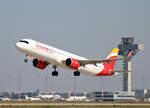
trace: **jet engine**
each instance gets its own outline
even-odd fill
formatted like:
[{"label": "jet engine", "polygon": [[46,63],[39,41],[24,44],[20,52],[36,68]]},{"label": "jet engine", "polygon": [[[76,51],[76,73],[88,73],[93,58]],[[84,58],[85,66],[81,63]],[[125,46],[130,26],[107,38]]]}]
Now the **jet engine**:
[{"label": "jet engine", "polygon": [[77,68],[81,66],[80,65],[79,61],[77,61],[77,60],[72,58],[70,58],[66,59],[66,63],[65,61],[66,66],[67,66],[72,69],[76,69],[74,70],[79,69]]},{"label": "jet engine", "polygon": [[37,68],[42,70],[46,68],[48,64],[46,61],[40,58],[36,58],[34,59],[33,60],[33,66]]}]

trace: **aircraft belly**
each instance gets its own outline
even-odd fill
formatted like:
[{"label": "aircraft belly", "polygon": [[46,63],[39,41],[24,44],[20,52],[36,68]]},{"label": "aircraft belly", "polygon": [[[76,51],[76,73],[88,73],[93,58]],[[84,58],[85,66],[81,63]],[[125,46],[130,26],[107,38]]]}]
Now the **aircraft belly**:
[{"label": "aircraft belly", "polygon": [[78,68],[78,71],[85,74],[93,76],[97,75],[100,71],[100,68],[90,64],[88,65],[82,66]]}]

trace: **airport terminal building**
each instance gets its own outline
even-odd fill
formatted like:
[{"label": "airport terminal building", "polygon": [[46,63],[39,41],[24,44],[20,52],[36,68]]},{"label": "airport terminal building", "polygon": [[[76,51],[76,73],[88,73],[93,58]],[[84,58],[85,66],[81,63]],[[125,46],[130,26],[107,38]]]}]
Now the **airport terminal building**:
[{"label": "airport terminal building", "polygon": [[89,93],[87,97],[92,100],[95,101],[134,101],[135,99],[135,92],[131,92],[119,91],[110,92],[106,91],[99,91],[101,92],[96,91],[95,92]]}]

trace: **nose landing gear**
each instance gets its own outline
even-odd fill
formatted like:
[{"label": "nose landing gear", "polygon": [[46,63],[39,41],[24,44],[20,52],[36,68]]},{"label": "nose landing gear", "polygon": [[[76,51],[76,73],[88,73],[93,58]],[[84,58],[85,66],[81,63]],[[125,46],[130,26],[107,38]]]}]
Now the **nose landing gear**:
[{"label": "nose landing gear", "polygon": [[32,57],[27,54],[26,55],[26,59],[23,59],[25,60],[23,61],[27,63],[31,58]]},{"label": "nose landing gear", "polygon": [[23,61],[27,63],[28,61],[28,59],[26,59]]}]

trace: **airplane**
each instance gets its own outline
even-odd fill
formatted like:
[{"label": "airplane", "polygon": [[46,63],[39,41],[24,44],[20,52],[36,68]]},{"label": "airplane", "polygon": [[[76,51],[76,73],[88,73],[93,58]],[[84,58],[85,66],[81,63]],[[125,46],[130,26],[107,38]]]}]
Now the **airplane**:
[{"label": "airplane", "polygon": [[68,98],[67,97],[66,101],[86,101],[88,99],[84,96],[72,96]]},{"label": "airplane", "polygon": [[68,101],[89,101],[86,96],[86,91],[83,96],[70,96],[64,100]]},{"label": "airplane", "polygon": [[41,95],[39,89],[35,90],[37,91],[37,95],[39,96],[36,96],[42,99],[50,99],[54,97],[53,93],[52,95],[46,94],[42,95],[42,93]]},{"label": "airplane", "polygon": [[38,88],[36,91],[37,92],[37,96],[33,97],[28,97],[28,95],[25,95],[25,99],[28,100],[34,101],[47,100],[63,100],[63,98],[59,95],[51,94],[53,95],[47,94],[40,94],[40,92]]},{"label": "airplane", "polygon": [[116,61],[121,60],[127,60],[131,58],[133,51],[132,49],[127,57],[117,58],[117,57],[119,50],[118,48],[114,48],[110,54],[104,59],[89,59],[82,57],[76,55],[62,50],[56,48],[39,42],[31,39],[21,39],[20,41],[16,43],[16,48],[21,52],[25,54],[26,54],[26,60],[25,58],[24,62],[29,62],[27,61],[33,58],[32,63],[34,67],[39,69],[44,70],[49,64],[53,65],[54,72],[53,70],[52,75],[53,76],[58,76],[58,74],[57,67],[61,67],[61,68],[74,70],[74,76],[80,76],[80,73],[83,73],[92,76],[111,76],[119,73],[126,72],[130,72],[128,71],[115,71],[114,68]]},{"label": "airplane", "polygon": [[35,101],[39,101],[42,100],[38,97],[28,97],[28,95],[25,95],[25,99],[28,100]]},{"label": "airplane", "polygon": [[5,101],[10,101],[11,99],[7,97],[3,97],[5,98],[0,98],[0,100]]},{"label": "airplane", "polygon": [[35,90],[37,91],[37,98],[40,98],[42,100],[62,100],[63,98],[59,95],[53,94],[49,95],[51,94],[40,94],[40,93],[39,89]]}]

